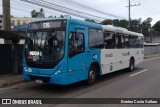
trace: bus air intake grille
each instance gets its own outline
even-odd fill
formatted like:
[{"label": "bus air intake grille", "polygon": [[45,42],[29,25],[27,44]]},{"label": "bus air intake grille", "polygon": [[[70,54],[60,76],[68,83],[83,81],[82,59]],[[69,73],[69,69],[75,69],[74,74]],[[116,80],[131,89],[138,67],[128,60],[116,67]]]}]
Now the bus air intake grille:
[{"label": "bus air intake grille", "polygon": [[29,78],[32,80],[42,80],[44,82],[49,82],[51,78],[50,77],[46,77],[38,76],[29,75]]}]

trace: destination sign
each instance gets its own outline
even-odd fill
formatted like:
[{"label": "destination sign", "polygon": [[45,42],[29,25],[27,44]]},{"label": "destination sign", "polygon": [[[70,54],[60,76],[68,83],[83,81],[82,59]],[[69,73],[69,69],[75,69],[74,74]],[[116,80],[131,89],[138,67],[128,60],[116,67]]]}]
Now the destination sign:
[{"label": "destination sign", "polygon": [[51,20],[53,21],[48,21],[34,22],[29,25],[30,30],[31,29],[43,29],[56,28],[65,28],[66,26],[66,21],[65,20],[61,21],[55,21]]}]

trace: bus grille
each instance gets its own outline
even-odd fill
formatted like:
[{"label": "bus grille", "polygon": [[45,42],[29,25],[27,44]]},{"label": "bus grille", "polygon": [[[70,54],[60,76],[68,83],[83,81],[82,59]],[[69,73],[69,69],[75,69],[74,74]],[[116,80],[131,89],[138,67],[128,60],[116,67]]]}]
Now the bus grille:
[{"label": "bus grille", "polygon": [[42,80],[44,82],[49,82],[51,78],[50,77],[46,77],[38,76],[29,75],[29,78],[32,80]]}]

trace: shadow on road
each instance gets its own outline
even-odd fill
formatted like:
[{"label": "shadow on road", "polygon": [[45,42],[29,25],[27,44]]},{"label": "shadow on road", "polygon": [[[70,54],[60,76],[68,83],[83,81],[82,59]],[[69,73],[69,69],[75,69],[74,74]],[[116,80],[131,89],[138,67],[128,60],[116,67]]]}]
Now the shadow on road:
[{"label": "shadow on road", "polygon": [[84,81],[80,82],[65,86],[56,85],[44,84],[36,84],[31,86],[30,89],[32,90],[39,91],[44,93],[48,93],[49,96],[46,96],[46,98],[51,97],[69,97],[69,96],[64,96],[70,94],[70,96],[73,94],[72,98],[73,97],[77,97],[75,96],[78,95],[83,94],[88,92],[102,87],[113,83],[121,79],[126,78],[131,74],[141,70],[143,68],[134,68],[136,69],[132,72],[127,72],[126,70],[122,70],[115,72],[104,75],[99,78],[98,78],[97,82],[93,85],[92,86],[88,86],[84,84]]}]

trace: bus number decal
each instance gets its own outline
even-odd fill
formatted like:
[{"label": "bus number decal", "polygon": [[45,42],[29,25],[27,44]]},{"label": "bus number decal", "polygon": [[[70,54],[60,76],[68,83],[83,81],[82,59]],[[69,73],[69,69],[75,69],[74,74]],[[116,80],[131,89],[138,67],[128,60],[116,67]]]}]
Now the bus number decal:
[{"label": "bus number decal", "polygon": [[50,23],[43,23],[43,28],[50,28]]}]

